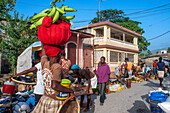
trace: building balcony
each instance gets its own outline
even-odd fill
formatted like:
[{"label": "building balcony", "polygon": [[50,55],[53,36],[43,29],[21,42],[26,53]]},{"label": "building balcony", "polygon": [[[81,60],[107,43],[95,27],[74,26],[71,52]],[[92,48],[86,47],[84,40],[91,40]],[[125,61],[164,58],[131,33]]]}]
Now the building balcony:
[{"label": "building balcony", "polygon": [[124,41],[117,39],[112,39],[114,38],[110,39],[106,39],[106,40],[102,37],[97,37],[96,39],[95,37],[94,44],[97,45],[113,45],[118,47],[127,48],[131,49],[138,50],[138,45],[136,45],[132,43],[125,41]]}]

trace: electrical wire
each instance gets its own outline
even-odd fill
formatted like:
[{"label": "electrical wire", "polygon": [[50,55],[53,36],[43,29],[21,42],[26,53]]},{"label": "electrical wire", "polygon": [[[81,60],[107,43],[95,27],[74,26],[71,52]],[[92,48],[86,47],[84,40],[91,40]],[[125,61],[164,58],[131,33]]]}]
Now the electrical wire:
[{"label": "electrical wire", "polygon": [[[157,10],[146,12],[135,14],[136,15],[145,14],[149,13],[162,11],[167,10],[169,10],[170,8],[168,8],[164,9]],[[127,16],[127,15],[126,14],[126,16]]]},{"label": "electrical wire", "polygon": [[84,21],[76,21],[72,23],[79,23],[90,22],[92,20],[86,20]]},{"label": "electrical wire", "polygon": [[[141,16],[132,18],[133,19],[141,18],[151,16],[159,14],[161,14],[169,12],[170,11],[165,11],[167,12],[161,12],[148,15]],[[83,21],[76,21],[72,23],[79,23],[90,22],[92,20],[85,20]]]},{"label": "electrical wire", "polygon": [[135,12],[127,14],[124,15],[128,16],[126,15],[131,15],[140,13],[148,11],[155,9],[156,9],[168,6],[169,4],[170,6],[170,3],[156,7],[147,9],[140,11]]},{"label": "electrical wire", "polygon": [[[151,12],[155,12],[163,10],[169,10],[170,8],[158,10],[152,11],[151,11],[148,10],[150,10],[156,9],[160,8],[170,5],[170,3],[160,6],[148,9],[147,9],[140,11],[128,14],[125,14],[125,16],[132,15],[133,14],[137,14],[135,13],[140,14],[138,13],[143,14],[150,13]],[[16,3],[29,5],[43,7],[47,7],[49,6],[45,6],[33,4],[22,2],[18,2]],[[148,16],[156,15],[157,14],[161,14],[159,13],[154,14],[141,16],[137,17],[133,17],[136,18],[140,18]],[[92,20],[87,20],[83,21],[76,21],[73,23],[80,23],[89,22]],[[92,11],[92,10],[95,11],[98,9],[77,9],[79,10]],[[123,9],[126,10],[142,10],[140,9]],[[162,13],[167,13],[165,12],[161,12],[162,15]],[[148,13],[145,11],[149,11]]]},{"label": "electrical wire", "polygon": [[150,41],[156,39],[169,33],[170,31],[170,30],[166,32],[153,38],[147,40]]},{"label": "electrical wire", "polygon": [[151,27],[155,24],[158,24],[162,22],[166,21],[170,19],[170,17],[163,19],[159,21],[149,25],[149,27]]},{"label": "electrical wire", "polygon": [[132,19],[135,19],[145,17],[156,15],[166,13],[170,12],[168,11],[164,12],[161,12],[152,14],[141,16],[136,17],[132,17]]},{"label": "electrical wire", "polygon": [[[151,16],[161,14],[169,12],[170,11],[165,11],[167,12],[161,12],[148,15],[140,16],[132,18],[133,19],[141,18]],[[92,20],[86,20],[82,21],[76,21],[73,23],[79,23],[90,22]]]}]

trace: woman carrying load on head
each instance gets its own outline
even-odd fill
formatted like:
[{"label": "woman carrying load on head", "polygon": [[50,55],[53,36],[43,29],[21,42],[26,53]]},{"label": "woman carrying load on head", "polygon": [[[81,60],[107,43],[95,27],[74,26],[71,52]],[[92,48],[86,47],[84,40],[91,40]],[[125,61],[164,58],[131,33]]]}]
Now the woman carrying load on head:
[{"label": "woman carrying load on head", "polygon": [[59,110],[58,109],[63,102],[63,101],[56,98],[56,96],[57,92],[68,93],[70,93],[70,96],[73,97],[74,93],[72,89],[68,88],[65,87],[60,84],[61,83],[62,75],[62,68],[60,64],[59,65],[61,50],[62,52],[61,46],[65,44],[69,39],[71,35],[70,26],[70,24],[59,20],[52,24],[53,21],[51,17],[44,17],[42,24],[38,29],[38,37],[39,39],[42,43],[42,55],[41,60],[42,70],[42,74],[44,81],[44,94],[39,101],[33,112],[34,113],[55,113]]},{"label": "woman carrying load on head", "polygon": [[[52,46],[49,47],[49,46],[44,48],[44,44],[42,47],[42,55],[41,59],[42,69],[42,73],[44,80],[44,85],[45,93],[41,98],[39,102],[35,108],[33,112],[34,113],[44,113],[57,112],[59,107],[63,102],[62,100],[58,100],[56,97],[56,91],[67,93],[70,93],[71,96],[74,97],[73,90],[65,87],[60,84],[62,78],[61,73],[62,69],[60,64],[59,66],[60,54],[60,48],[59,48]],[[46,53],[45,51],[44,49],[46,49]],[[48,59],[49,57],[49,61]]]}]

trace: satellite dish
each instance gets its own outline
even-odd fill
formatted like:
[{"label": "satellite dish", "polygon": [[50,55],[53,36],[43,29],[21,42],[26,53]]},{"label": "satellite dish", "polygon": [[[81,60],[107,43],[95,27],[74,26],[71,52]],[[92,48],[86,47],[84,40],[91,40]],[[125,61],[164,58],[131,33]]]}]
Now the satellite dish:
[{"label": "satellite dish", "polygon": [[72,22],[70,22],[72,28],[74,25],[74,23]]}]

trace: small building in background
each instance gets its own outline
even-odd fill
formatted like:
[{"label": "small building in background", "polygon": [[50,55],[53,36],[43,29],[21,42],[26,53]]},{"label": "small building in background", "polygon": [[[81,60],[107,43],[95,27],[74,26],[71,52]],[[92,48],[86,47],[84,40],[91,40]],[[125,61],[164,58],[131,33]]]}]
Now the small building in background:
[{"label": "small building in background", "polygon": [[161,50],[161,54],[167,54],[167,50]]},{"label": "small building in background", "polygon": [[96,23],[81,27],[75,28],[74,29],[74,30],[78,30],[83,32],[90,33],[94,35],[94,41],[91,37],[91,39],[86,39],[86,43],[88,44],[88,43],[90,44],[94,43],[94,60],[92,60],[94,64],[94,67],[98,68],[97,67],[101,57],[103,56],[106,57],[106,62],[110,67],[111,71],[114,71],[117,66],[121,65],[122,61],[123,63],[126,57],[129,58],[129,61],[135,64],[139,63],[138,62],[138,53],[140,53],[138,46],[138,39],[139,37],[140,39],[141,35],[135,32],[118,25],[108,21],[103,21],[105,22],[100,22]]},{"label": "small building in background", "polygon": [[152,66],[154,61],[157,60],[159,61],[159,57],[162,57],[164,62],[166,66],[170,66],[169,62],[170,64],[170,54],[166,53],[168,54],[157,54],[145,57],[141,58],[141,60],[145,63],[149,65],[147,66]]}]

